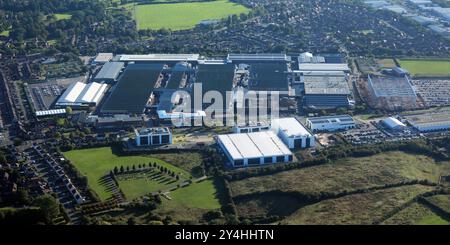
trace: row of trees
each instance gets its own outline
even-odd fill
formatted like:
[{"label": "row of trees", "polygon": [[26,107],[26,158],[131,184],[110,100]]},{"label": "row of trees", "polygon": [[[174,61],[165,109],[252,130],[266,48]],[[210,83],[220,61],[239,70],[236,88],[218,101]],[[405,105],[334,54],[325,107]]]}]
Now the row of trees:
[{"label": "row of trees", "polygon": [[173,178],[174,178],[178,181],[180,178],[179,174],[178,174],[171,170],[166,167],[158,165],[156,162],[150,163],[149,162],[148,167],[146,163],[135,165],[134,163],[131,167],[130,169],[130,166],[123,167],[125,166],[116,167],[112,170],[110,171],[110,175],[112,176],[126,173],[139,171],[147,169],[156,169],[161,173],[167,174],[168,175]]}]

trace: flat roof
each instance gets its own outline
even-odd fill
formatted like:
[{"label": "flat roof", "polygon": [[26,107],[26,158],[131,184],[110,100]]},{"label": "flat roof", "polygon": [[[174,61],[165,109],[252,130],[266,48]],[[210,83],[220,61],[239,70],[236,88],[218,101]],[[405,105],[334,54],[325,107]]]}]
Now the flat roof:
[{"label": "flat roof", "polygon": [[250,70],[249,89],[259,91],[288,91],[288,83],[287,74],[288,68],[286,63],[250,63]]},{"label": "flat roof", "polygon": [[44,116],[55,115],[64,114],[66,113],[66,109],[55,109],[51,110],[37,111],[36,112],[36,116]]},{"label": "flat roof", "polygon": [[199,54],[147,54],[145,55],[120,55],[119,61],[129,62],[130,61],[162,61],[160,62],[169,61],[198,61],[200,56]]},{"label": "flat roof", "polygon": [[337,115],[335,116],[329,116],[317,117],[307,118],[308,121],[312,123],[328,123],[347,122],[354,122],[354,119],[349,115]]},{"label": "flat roof", "polygon": [[290,57],[285,54],[228,54],[228,55],[227,59],[233,61],[286,61],[284,62],[290,61]]},{"label": "flat roof", "polygon": [[103,106],[101,111],[104,113],[143,113],[151,94],[163,68],[163,64],[129,64],[119,79],[117,84]]},{"label": "flat roof", "polygon": [[172,72],[166,86],[166,89],[178,89],[180,88],[180,84],[185,73],[184,71],[172,71]]},{"label": "flat roof", "polygon": [[279,156],[283,156],[292,154],[291,152],[272,131],[264,131],[262,132],[249,133],[239,134],[235,134],[219,135],[218,137],[220,141],[224,145],[225,149],[234,160],[257,158],[266,157]]},{"label": "flat roof", "polygon": [[408,122],[414,126],[429,126],[445,124],[450,124],[450,111],[446,110],[447,111],[441,111],[433,113],[426,113],[417,115],[413,115],[405,116],[404,117]]},{"label": "flat roof", "polygon": [[98,103],[105,92],[108,85],[94,82],[87,84],[81,82],[77,82],[70,85],[60,97],[57,101],[57,105],[83,104]]},{"label": "flat roof", "polygon": [[202,64],[198,66],[198,70],[197,77],[195,83],[202,83],[202,97],[209,91],[217,91],[221,93],[225,100],[227,91],[232,91],[233,82],[235,67],[233,64]]},{"label": "flat roof", "polygon": [[295,118],[279,118],[277,119],[273,119],[272,121],[272,125],[276,124],[279,128],[279,130],[283,131],[288,137],[297,136],[303,136],[307,135],[311,136],[311,133]]},{"label": "flat roof", "polygon": [[122,62],[106,62],[96,76],[95,79],[96,80],[100,80],[104,79],[111,80],[116,80],[124,66],[124,63]]},{"label": "flat roof", "polygon": [[351,70],[350,69],[346,63],[300,63],[299,66],[299,70],[302,71],[344,71],[348,72]]},{"label": "flat roof", "polygon": [[339,76],[302,76],[302,80],[305,86],[305,95],[312,94],[325,94],[342,95],[346,95],[350,94],[350,89],[347,81],[345,77]]}]

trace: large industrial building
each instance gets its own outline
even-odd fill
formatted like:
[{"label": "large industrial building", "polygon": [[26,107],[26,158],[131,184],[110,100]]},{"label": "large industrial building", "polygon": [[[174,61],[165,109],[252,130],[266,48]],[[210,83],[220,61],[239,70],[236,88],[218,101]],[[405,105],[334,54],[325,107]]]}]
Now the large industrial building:
[{"label": "large industrial building", "polygon": [[350,72],[350,69],[346,63],[299,63],[299,71],[301,72],[305,72],[305,73],[313,71],[333,71],[346,72],[346,73]]},{"label": "large industrial building", "polygon": [[353,104],[349,98],[351,94],[347,80],[348,79],[344,76],[323,75],[325,76],[302,76],[301,81],[304,85],[303,107],[310,108],[321,109],[325,109],[343,107],[347,108],[353,105]]},{"label": "large industrial building", "polygon": [[450,130],[450,111],[442,111],[438,112],[432,113],[426,113],[417,115],[403,116],[409,124],[421,132],[428,132],[444,130]]},{"label": "large industrial building", "polygon": [[167,128],[145,128],[140,130],[136,129],[135,130],[135,142],[137,146],[156,146],[163,145],[172,144],[172,135],[171,131]]},{"label": "large industrial building", "polygon": [[273,119],[271,123],[271,128],[282,140],[290,149],[304,148],[315,147],[315,138],[297,119],[293,118],[280,118],[278,119]]},{"label": "large industrial building", "polygon": [[95,77],[94,80],[95,81],[101,82],[102,81],[110,83],[117,81],[118,78],[124,67],[124,63],[122,62],[109,62],[105,64],[104,64],[100,70]]},{"label": "large industrial building", "polygon": [[123,62],[147,62],[145,63],[154,62],[160,63],[173,62],[175,63],[180,62],[198,62],[200,55],[198,54],[148,54],[144,55],[118,55],[115,60]]},{"label": "large industrial building", "polygon": [[111,93],[105,102],[101,110],[102,113],[107,114],[142,114],[145,110],[154,89],[155,85],[162,77],[161,72],[163,68],[163,64],[129,64],[119,79],[118,83],[111,89]]},{"label": "large industrial building", "polygon": [[77,107],[84,107],[95,106],[99,103],[103,96],[107,88],[108,85],[94,82],[87,84],[81,82],[77,82],[70,85],[60,97],[57,101],[55,105],[58,107],[68,106]]},{"label": "large industrial building", "polygon": [[257,166],[265,164],[289,162],[293,160],[293,156],[291,152],[275,134],[274,132],[270,131],[263,131],[265,132],[245,133],[238,134],[218,135],[218,143],[221,147],[224,153],[233,167]]},{"label": "large industrial building", "polygon": [[309,118],[306,119],[306,126],[309,128],[314,132],[321,131],[329,131],[346,130],[354,128],[356,128],[356,124],[353,118],[349,115],[337,115],[335,116],[329,116]]}]

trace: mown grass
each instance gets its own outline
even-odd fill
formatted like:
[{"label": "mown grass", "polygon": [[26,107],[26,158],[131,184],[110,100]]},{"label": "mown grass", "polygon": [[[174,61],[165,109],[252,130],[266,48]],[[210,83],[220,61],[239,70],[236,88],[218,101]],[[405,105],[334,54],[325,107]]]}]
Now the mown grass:
[{"label": "mown grass", "polygon": [[[190,173],[184,170],[159,159],[147,156],[121,156],[115,155],[110,147],[101,147],[103,148],[98,148],[78,150],[69,151],[64,153],[65,157],[70,160],[79,171],[88,178],[89,185],[99,196],[103,200],[105,200],[111,196],[111,192],[101,179],[117,166],[119,169],[122,165],[124,168],[145,163],[147,164],[155,162],[159,165],[167,168],[176,173],[180,173],[183,178],[190,178]],[[151,189],[146,185],[140,185],[142,181],[137,181],[136,187],[124,190],[126,196],[134,197],[139,193],[149,193]],[[132,183],[122,183],[126,185],[135,185]]]},{"label": "mown grass", "polygon": [[72,15],[70,14],[54,14],[55,17],[57,21],[62,20],[67,20],[72,18]]},{"label": "mown grass", "polygon": [[446,77],[450,76],[450,61],[440,60],[428,60],[424,59],[424,60],[403,59],[399,61],[401,67],[406,69],[414,76],[434,77],[434,76],[438,77],[442,77],[442,76]]},{"label": "mown grass", "polygon": [[241,5],[225,0],[216,0],[218,1],[204,2],[181,3],[171,4],[158,4],[136,5],[134,10],[132,6],[125,6],[134,13],[134,17],[137,23],[137,27],[139,30],[146,29],[151,29],[156,30],[164,28],[175,30],[184,30],[193,28],[203,20],[220,19],[228,17],[230,15],[250,12],[247,8]]},{"label": "mown grass", "polygon": [[349,191],[359,189],[398,183],[403,181],[416,180],[429,180],[434,182],[438,181],[440,175],[449,171],[450,167],[450,163],[446,162],[437,163],[431,158],[421,155],[415,155],[398,151],[382,153],[370,157],[354,158],[347,158],[339,160],[329,164],[287,171],[271,175],[253,177],[237,181],[230,182],[233,197],[257,192],[263,192],[277,190],[299,192],[307,194],[316,194],[322,192],[341,192],[345,190]]},{"label": "mown grass", "polygon": [[395,210],[410,201],[418,195],[432,190],[433,187],[417,185],[405,186],[375,191],[367,193],[350,195],[335,199],[329,199],[301,208],[281,222],[283,224],[372,224],[383,220],[386,214]]}]

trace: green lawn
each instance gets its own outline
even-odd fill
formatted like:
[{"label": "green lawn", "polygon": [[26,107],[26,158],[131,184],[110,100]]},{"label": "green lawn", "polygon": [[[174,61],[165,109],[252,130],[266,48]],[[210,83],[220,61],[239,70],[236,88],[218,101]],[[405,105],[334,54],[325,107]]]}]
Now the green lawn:
[{"label": "green lawn", "polygon": [[58,20],[64,20],[71,19],[72,15],[70,14],[54,14],[54,15],[56,19],[56,20],[60,21]]},{"label": "green lawn", "polygon": [[[104,147],[102,148],[98,148],[78,150],[69,151],[64,153],[65,157],[70,160],[81,173],[87,176],[89,185],[99,196],[103,201],[111,196],[111,192],[107,188],[107,187],[101,180],[102,177],[109,173],[115,166],[129,166],[152,162],[156,162],[161,166],[163,166],[177,173],[181,173],[184,178],[189,178],[191,175],[186,171],[172,165],[159,159],[146,156],[120,156],[113,154],[111,147]],[[135,188],[134,186],[132,189],[133,183],[123,183],[127,192],[124,194],[128,197],[135,197],[137,194],[151,192],[151,187],[148,192],[144,189],[149,186],[141,185],[143,180],[139,180]]]},{"label": "green lawn", "polygon": [[415,202],[407,207],[401,210],[391,217],[383,222],[382,224],[391,225],[439,225],[448,224],[450,223],[436,214],[425,205]]},{"label": "green lawn", "polygon": [[407,69],[413,76],[417,76],[434,77],[432,76],[441,77],[450,76],[450,61],[438,60],[410,60],[406,59],[404,60],[399,60],[401,67]]},{"label": "green lawn", "polygon": [[129,5],[125,6],[132,11],[137,22],[137,27],[139,30],[144,29],[151,29],[155,30],[165,28],[173,30],[183,30],[192,28],[203,20],[221,19],[234,14],[248,13],[249,11],[246,7],[226,0],[216,0],[218,1],[206,2],[180,3],[172,4],[159,4],[137,5],[135,12]]}]

